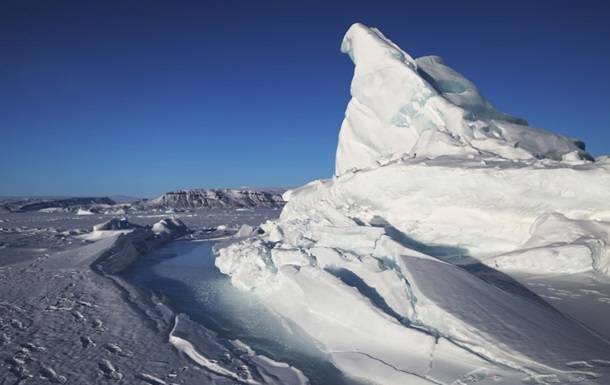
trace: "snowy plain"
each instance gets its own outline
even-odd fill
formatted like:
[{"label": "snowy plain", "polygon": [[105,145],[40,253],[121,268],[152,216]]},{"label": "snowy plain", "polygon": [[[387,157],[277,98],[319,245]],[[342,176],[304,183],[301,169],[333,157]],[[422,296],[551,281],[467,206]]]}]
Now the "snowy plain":
[{"label": "snowy plain", "polygon": [[[160,218],[155,212],[141,212],[126,219],[109,215],[81,215],[63,212],[1,213],[0,222],[0,384],[90,383],[103,384],[234,384],[238,375],[238,383],[247,383],[243,379],[250,378],[249,383],[281,383],[306,384],[306,380],[299,371],[286,364],[256,353],[245,344],[235,347],[228,341],[221,340],[206,328],[173,311],[171,301],[160,292],[154,292],[131,284],[121,276],[135,260],[179,239],[183,242],[197,244],[203,239],[229,236],[245,224],[253,226],[278,215],[278,209],[244,209],[194,210]],[[217,366],[240,369],[235,375],[229,376]],[[199,335],[208,335],[207,340],[196,342]],[[207,361],[222,364],[201,365]],[[180,227],[183,220],[191,227]],[[208,360],[197,360],[197,353]],[[277,382],[285,376],[289,380]]]}]

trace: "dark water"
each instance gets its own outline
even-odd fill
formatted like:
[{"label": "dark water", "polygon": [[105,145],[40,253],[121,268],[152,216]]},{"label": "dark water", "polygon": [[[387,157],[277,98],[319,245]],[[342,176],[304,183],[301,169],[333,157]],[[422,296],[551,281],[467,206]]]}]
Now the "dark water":
[{"label": "dark water", "polygon": [[216,332],[221,338],[232,339],[240,339],[253,348],[257,353],[266,355],[278,361],[286,362],[300,369],[315,385],[356,385],[353,381],[347,379],[331,364],[326,356],[305,336],[297,329],[270,312],[259,302],[255,295],[237,289],[231,285],[229,277],[221,273],[214,265],[213,241],[196,242],[181,241],[172,243],[141,258],[131,270],[126,274],[126,278],[133,283],[164,294],[171,302],[172,307],[179,312],[188,314],[191,319]]}]

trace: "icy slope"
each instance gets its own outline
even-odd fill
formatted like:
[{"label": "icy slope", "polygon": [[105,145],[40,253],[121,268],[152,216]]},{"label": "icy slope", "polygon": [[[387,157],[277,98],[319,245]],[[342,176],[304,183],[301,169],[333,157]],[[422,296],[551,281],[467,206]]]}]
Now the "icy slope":
[{"label": "icy slope", "polygon": [[[510,270],[547,272],[608,271],[610,220],[610,164],[607,160],[591,163],[582,143],[525,125],[524,121],[494,110],[473,84],[432,56],[415,60],[375,30],[357,23],[349,29],[340,48],[356,63],[350,100],[339,138],[335,178],[314,182],[283,195],[287,203],[279,219],[262,225],[263,234],[237,239],[220,250],[215,264],[241,289],[256,291],[269,307],[314,338],[332,358],[336,366],[349,375],[380,384],[492,384],[609,383],[610,367],[598,364],[610,358],[610,344],[512,281],[510,287],[483,280],[455,264],[475,263]],[[574,370],[574,362],[584,362],[583,370]],[[511,281],[498,272],[498,280]]]}]

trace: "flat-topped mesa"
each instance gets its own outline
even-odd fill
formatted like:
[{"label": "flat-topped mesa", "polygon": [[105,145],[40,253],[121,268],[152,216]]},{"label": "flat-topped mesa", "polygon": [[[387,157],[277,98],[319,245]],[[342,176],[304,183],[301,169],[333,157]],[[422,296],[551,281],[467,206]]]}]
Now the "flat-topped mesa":
[{"label": "flat-topped mesa", "polygon": [[582,143],[544,130],[528,126],[526,121],[498,111],[486,101],[473,83],[446,65],[440,57],[430,56],[414,59],[376,29],[356,23],[348,30],[341,45],[341,51],[349,55],[355,66],[351,87],[352,98],[348,105],[339,136],[336,160],[336,174],[340,175],[350,170],[374,167],[405,155],[434,157],[444,155],[487,155],[513,159],[547,158],[559,161],[592,160],[591,156],[585,152]]},{"label": "flat-topped mesa", "polygon": [[284,202],[281,196],[282,190],[272,189],[268,190],[241,188],[243,189],[192,189],[175,191],[166,193],[154,199],[137,203],[140,206],[154,208],[192,209],[209,208],[279,208],[283,206]]}]

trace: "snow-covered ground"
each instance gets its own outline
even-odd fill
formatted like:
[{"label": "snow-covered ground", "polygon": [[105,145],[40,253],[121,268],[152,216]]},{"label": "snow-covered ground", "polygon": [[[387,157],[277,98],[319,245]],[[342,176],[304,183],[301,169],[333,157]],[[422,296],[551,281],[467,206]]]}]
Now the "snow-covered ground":
[{"label": "snow-covered ground", "polygon": [[610,280],[601,280],[590,273],[577,273],[579,274],[547,275],[518,275],[517,279],[564,314],[582,323],[606,339],[610,340],[610,292]]},{"label": "snow-covered ground", "polygon": [[[245,383],[244,378],[251,378],[250,383],[289,384],[306,384],[307,380],[299,370],[255,352],[244,344],[233,347],[232,343],[216,337],[202,326],[176,314],[161,296],[135,287],[118,275],[138,258],[144,258],[146,253],[174,240],[226,236],[237,231],[241,224],[255,225],[278,214],[273,210],[207,210],[182,214],[184,219],[192,226],[189,232],[174,218],[131,217],[127,219],[59,213],[0,213],[0,384],[91,383],[154,384],[224,384]],[[188,346],[214,362],[207,366],[196,360]],[[238,368],[235,376],[213,369],[218,367]],[[196,341],[199,335],[208,335],[205,346]]]},{"label": "snow-covered ground", "polygon": [[[604,322],[594,317],[603,317],[610,263],[610,160],[604,156],[595,160],[586,152],[583,142],[528,125],[525,120],[497,111],[481,94],[474,84],[434,56],[414,59],[376,29],[355,23],[347,32],[340,47],[355,63],[350,100],[339,136],[334,177],[316,181],[283,194],[287,203],[279,219],[262,225],[263,233],[229,242],[219,249],[216,264],[238,288],[255,293],[269,308],[298,325],[330,355],[338,368],[348,375],[378,384],[550,384],[559,383],[610,384],[610,347]],[[579,308],[565,299],[585,298]]]}]

